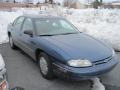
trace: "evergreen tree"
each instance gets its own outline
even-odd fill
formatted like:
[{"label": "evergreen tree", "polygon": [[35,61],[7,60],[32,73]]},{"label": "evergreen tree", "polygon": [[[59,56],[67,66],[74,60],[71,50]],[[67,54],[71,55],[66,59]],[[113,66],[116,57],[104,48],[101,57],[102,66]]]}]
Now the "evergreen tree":
[{"label": "evergreen tree", "polygon": [[102,5],[103,1],[104,0],[95,0],[93,3],[93,7],[97,9],[98,9],[98,7]]}]

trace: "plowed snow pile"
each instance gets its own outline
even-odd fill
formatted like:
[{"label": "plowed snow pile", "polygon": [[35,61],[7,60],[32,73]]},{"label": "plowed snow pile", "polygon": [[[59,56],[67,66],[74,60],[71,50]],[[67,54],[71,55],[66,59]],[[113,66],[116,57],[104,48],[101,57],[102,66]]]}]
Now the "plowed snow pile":
[{"label": "plowed snow pile", "polygon": [[72,23],[78,27],[80,31],[84,32],[93,36],[110,44],[111,42],[111,44],[116,50],[120,50],[120,10],[110,10],[106,9],[98,10],[90,9],[86,9],[88,10],[69,10],[70,15],[67,15],[67,17]]}]

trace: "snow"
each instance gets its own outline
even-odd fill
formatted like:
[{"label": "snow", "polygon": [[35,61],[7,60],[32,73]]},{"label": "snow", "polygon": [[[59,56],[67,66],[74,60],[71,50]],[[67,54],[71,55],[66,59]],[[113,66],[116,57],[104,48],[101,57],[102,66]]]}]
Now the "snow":
[{"label": "snow", "polygon": [[70,20],[74,25],[78,27],[80,31],[88,34],[93,36],[94,37],[104,41],[105,42],[112,45],[114,49],[119,50],[120,50],[120,39],[119,41],[120,37],[120,10],[116,9],[112,10],[106,9],[97,10],[93,9],[73,10],[75,9],[71,10],[73,9],[69,10],[68,9],[68,13],[71,15],[67,15],[68,20]]},{"label": "snow", "polygon": [[120,10],[118,9],[97,9],[99,10],[91,9],[69,9],[60,7],[50,8],[44,6],[40,8],[42,9],[41,10],[38,8],[32,8],[23,9],[25,8],[17,9],[19,8],[14,8],[12,12],[10,12],[4,11],[6,12],[0,11],[0,44],[7,42],[8,42],[7,31],[7,25],[11,22],[17,17],[23,14],[39,14],[48,15],[48,14],[64,16],[65,17],[70,21],[82,32],[86,33],[107,43],[112,45],[114,49],[118,50],[120,51],[120,18]]},{"label": "snow", "polygon": [[[7,29],[7,25],[11,22],[13,22],[15,18],[23,14],[30,14],[34,13],[35,14],[39,14],[48,15],[48,14],[64,16],[65,17],[75,25],[80,31],[88,34],[94,37],[104,41],[105,42],[112,45],[114,49],[119,50],[120,52],[120,10],[118,9],[113,9],[115,10],[109,9],[102,9],[98,10],[92,9],[69,9],[65,8],[57,7],[53,9],[52,8],[42,7],[41,10],[38,8],[31,8],[33,9],[26,8],[28,9],[20,8],[22,9],[15,8],[14,7],[13,12],[9,12],[5,11],[6,12],[0,11],[0,44],[7,42],[8,42]],[[101,83],[100,82],[99,78],[92,78],[94,79],[90,79],[94,82],[92,90],[105,90],[105,88],[103,84]],[[3,60],[2,56],[0,54],[0,65]]]},{"label": "snow", "polygon": [[104,85],[100,82],[100,79],[96,77],[97,78],[93,78],[91,79],[93,83],[93,86],[91,90],[105,90],[105,89]]},{"label": "snow", "polygon": [[8,42],[7,31],[7,26],[10,22],[14,22],[12,21],[17,17],[21,15],[21,13],[19,12],[5,12],[1,11],[0,14],[0,44],[7,42]]},{"label": "snow", "polygon": [[0,70],[4,68],[5,66],[5,65],[2,55],[0,53]]}]

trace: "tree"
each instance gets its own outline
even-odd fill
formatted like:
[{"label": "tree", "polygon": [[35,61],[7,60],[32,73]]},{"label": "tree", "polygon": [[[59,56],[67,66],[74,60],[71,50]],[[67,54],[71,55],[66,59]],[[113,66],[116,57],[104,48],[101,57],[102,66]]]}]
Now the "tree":
[{"label": "tree", "polygon": [[6,0],[6,2],[9,2],[9,0]]},{"label": "tree", "polygon": [[49,0],[51,4],[53,4],[53,0]]},{"label": "tree", "polygon": [[75,8],[76,7],[76,3],[80,2],[77,0],[64,0],[64,6],[69,8],[72,7],[73,8],[74,7]]},{"label": "tree", "polygon": [[103,3],[103,0],[100,0],[99,3],[100,7]]},{"label": "tree", "polygon": [[45,0],[45,3],[47,3],[47,0]]},{"label": "tree", "polygon": [[26,0],[26,4],[27,2],[29,5],[30,1],[31,0]]},{"label": "tree", "polygon": [[95,0],[93,3],[93,7],[97,9],[99,9],[97,8],[103,4],[103,0]]},{"label": "tree", "polygon": [[16,0],[12,1],[15,3],[16,3]]}]

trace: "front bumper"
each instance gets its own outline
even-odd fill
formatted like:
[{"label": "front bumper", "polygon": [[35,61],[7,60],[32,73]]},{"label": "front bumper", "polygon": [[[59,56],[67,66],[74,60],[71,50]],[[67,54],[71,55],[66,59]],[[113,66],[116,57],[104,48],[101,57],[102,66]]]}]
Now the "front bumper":
[{"label": "front bumper", "polygon": [[67,79],[78,80],[82,80],[89,79],[94,77],[99,76],[106,73],[110,71],[115,67],[118,62],[117,57],[112,57],[114,58],[110,58],[112,59],[108,61],[109,62],[98,64],[99,65],[94,65],[90,67],[82,68],[76,68],[65,65],[58,63],[57,62],[53,63],[53,70],[56,75],[60,77],[66,78]]}]

